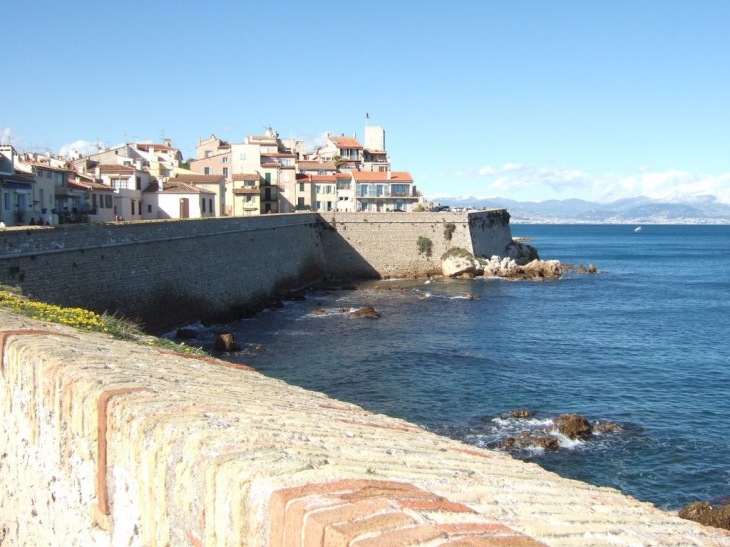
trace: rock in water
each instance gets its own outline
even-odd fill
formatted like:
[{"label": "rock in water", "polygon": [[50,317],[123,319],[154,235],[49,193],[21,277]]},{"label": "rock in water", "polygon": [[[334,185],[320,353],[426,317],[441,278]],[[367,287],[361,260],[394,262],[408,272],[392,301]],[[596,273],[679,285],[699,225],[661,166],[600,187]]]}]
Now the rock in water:
[{"label": "rock in water", "polygon": [[575,414],[564,414],[555,420],[558,431],[562,434],[572,439],[583,439],[589,437],[592,433],[592,429],[590,423],[585,417]]},{"label": "rock in water", "polygon": [[509,415],[507,416],[514,418],[526,418],[531,417],[535,415],[535,412],[527,410],[528,409],[519,409],[509,413]]},{"label": "rock in water", "polygon": [[691,520],[702,524],[708,526],[730,530],[730,506],[714,508],[709,502],[693,502],[678,512],[678,516],[687,520]]},{"label": "rock in water", "polygon": [[361,318],[363,317],[367,318],[376,319],[380,317],[380,314],[371,306],[365,306],[351,313],[351,317],[356,318]]},{"label": "rock in water", "polygon": [[621,425],[613,422],[606,422],[602,423],[599,423],[592,429],[596,432],[604,433],[609,434],[616,433],[622,430],[623,428]]},{"label": "rock in water", "polygon": [[215,350],[223,352],[231,352],[239,350],[239,346],[234,337],[231,333],[225,333],[218,335],[215,341]]},{"label": "rock in water", "polygon": [[473,256],[451,255],[442,260],[442,274],[446,277],[455,277],[467,274],[474,276],[482,275],[483,271],[482,265]]},{"label": "rock in water", "polygon": [[514,260],[519,265],[525,265],[535,260],[539,260],[539,255],[537,249],[529,245],[514,241],[508,245],[506,249],[506,256]]}]

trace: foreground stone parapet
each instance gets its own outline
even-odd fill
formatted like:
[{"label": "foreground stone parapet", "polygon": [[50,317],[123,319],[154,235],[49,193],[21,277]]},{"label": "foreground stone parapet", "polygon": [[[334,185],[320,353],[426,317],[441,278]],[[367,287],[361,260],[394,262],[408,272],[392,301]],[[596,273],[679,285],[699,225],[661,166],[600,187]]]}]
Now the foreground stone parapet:
[{"label": "foreground stone parapet", "polygon": [[476,546],[681,545],[730,546],[730,534],[676,517],[614,491],[561,478],[536,466],[440,437],[404,421],[380,415],[263,376],[250,369],[214,359],[176,355],[3,313],[0,317],[0,405],[3,427],[0,431],[0,535],[3,547],[19,545],[243,546]]}]

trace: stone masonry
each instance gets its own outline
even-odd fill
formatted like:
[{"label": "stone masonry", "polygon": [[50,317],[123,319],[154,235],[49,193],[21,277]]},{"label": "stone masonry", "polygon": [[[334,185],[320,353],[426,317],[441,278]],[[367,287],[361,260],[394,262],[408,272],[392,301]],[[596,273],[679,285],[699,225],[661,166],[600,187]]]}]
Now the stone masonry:
[{"label": "stone masonry", "polygon": [[0,318],[0,536],[1,547],[33,545],[66,546],[210,546],[289,547],[491,546],[500,547],[644,545],[730,546],[730,534],[687,521],[609,489],[568,480],[502,453],[479,449],[434,435],[416,426],[262,376],[251,369],[212,359],[173,354],[3,312]]},{"label": "stone masonry", "polygon": [[[159,331],[193,320],[235,316],[238,309],[277,293],[296,289],[326,278],[376,278],[382,276],[402,277],[440,273],[440,256],[452,246],[463,247],[479,255],[503,254],[511,239],[506,211],[499,210],[474,213],[429,213],[397,214],[338,213],[322,216],[312,213],[198,220],[154,221],[0,230],[0,283],[20,286],[25,294],[38,300],[67,307],[81,307],[101,313],[107,311],[141,320],[148,330]],[[419,237],[430,241],[431,255],[418,251]],[[455,226],[450,240],[443,233],[447,222]]]}]

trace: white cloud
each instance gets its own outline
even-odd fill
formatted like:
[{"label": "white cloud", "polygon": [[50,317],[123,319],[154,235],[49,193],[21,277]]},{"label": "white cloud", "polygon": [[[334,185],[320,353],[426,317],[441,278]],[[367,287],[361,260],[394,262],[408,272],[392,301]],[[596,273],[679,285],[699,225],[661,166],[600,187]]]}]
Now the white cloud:
[{"label": "white cloud", "polygon": [[78,140],[72,143],[63,145],[59,151],[59,155],[66,156],[72,155],[74,153],[85,155],[93,154],[99,151],[98,144],[83,140]]},{"label": "white cloud", "polygon": [[307,134],[299,135],[294,138],[303,141],[307,143],[307,151],[310,152],[318,147],[322,147],[327,143],[329,132],[324,132],[317,134]]},{"label": "white cloud", "polygon": [[502,175],[489,185],[490,190],[497,192],[502,192],[533,187],[546,187],[558,192],[568,189],[583,189],[590,188],[593,178],[588,174],[576,169],[538,169],[508,164],[509,169],[501,168]]},{"label": "white cloud", "polygon": [[710,196],[715,196],[719,202],[730,204],[730,173],[719,175],[705,175],[672,169],[664,172],[652,172],[649,166],[641,166],[634,175],[624,176],[611,173],[599,175],[594,175],[576,168],[535,168],[515,163],[508,163],[499,168],[488,166],[477,169],[470,168],[459,171],[457,175],[471,179],[482,177],[493,179],[485,185],[489,194],[508,198],[512,198],[524,191],[539,196],[549,196],[561,199],[576,197],[602,202],[625,198],[643,196],[668,202],[688,202],[699,199],[706,200]]},{"label": "white cloud", "polygon": [[17,149],[19,143],[23,138],[15,135],[14,135],[10,127],[0,127],[0,144],[6,145],[8,144],[12,145]]},{"label": "white cloud", "polygon": [[669,202],[686,202],[705,198],[709,195],[715,196],[719,202],[730,204],[730,173],[719,175],[705,175],[675,170],[670,170],[665,172],[657,173],[644,172],[626,177],[611,174],[596,178],[593,187],[593,194],[598,201],[609,201],[629,197],[644,196]]}]

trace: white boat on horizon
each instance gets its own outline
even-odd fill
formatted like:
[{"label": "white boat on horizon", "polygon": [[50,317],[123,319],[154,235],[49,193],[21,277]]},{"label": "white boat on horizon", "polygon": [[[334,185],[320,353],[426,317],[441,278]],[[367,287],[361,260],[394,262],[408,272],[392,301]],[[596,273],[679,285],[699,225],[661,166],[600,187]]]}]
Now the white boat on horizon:
[{"label": "white boat on horizon", "polygon": [[634,232],[640,232],[642,231],[642,227],[641,226],[637,226],[634,230]]}]

